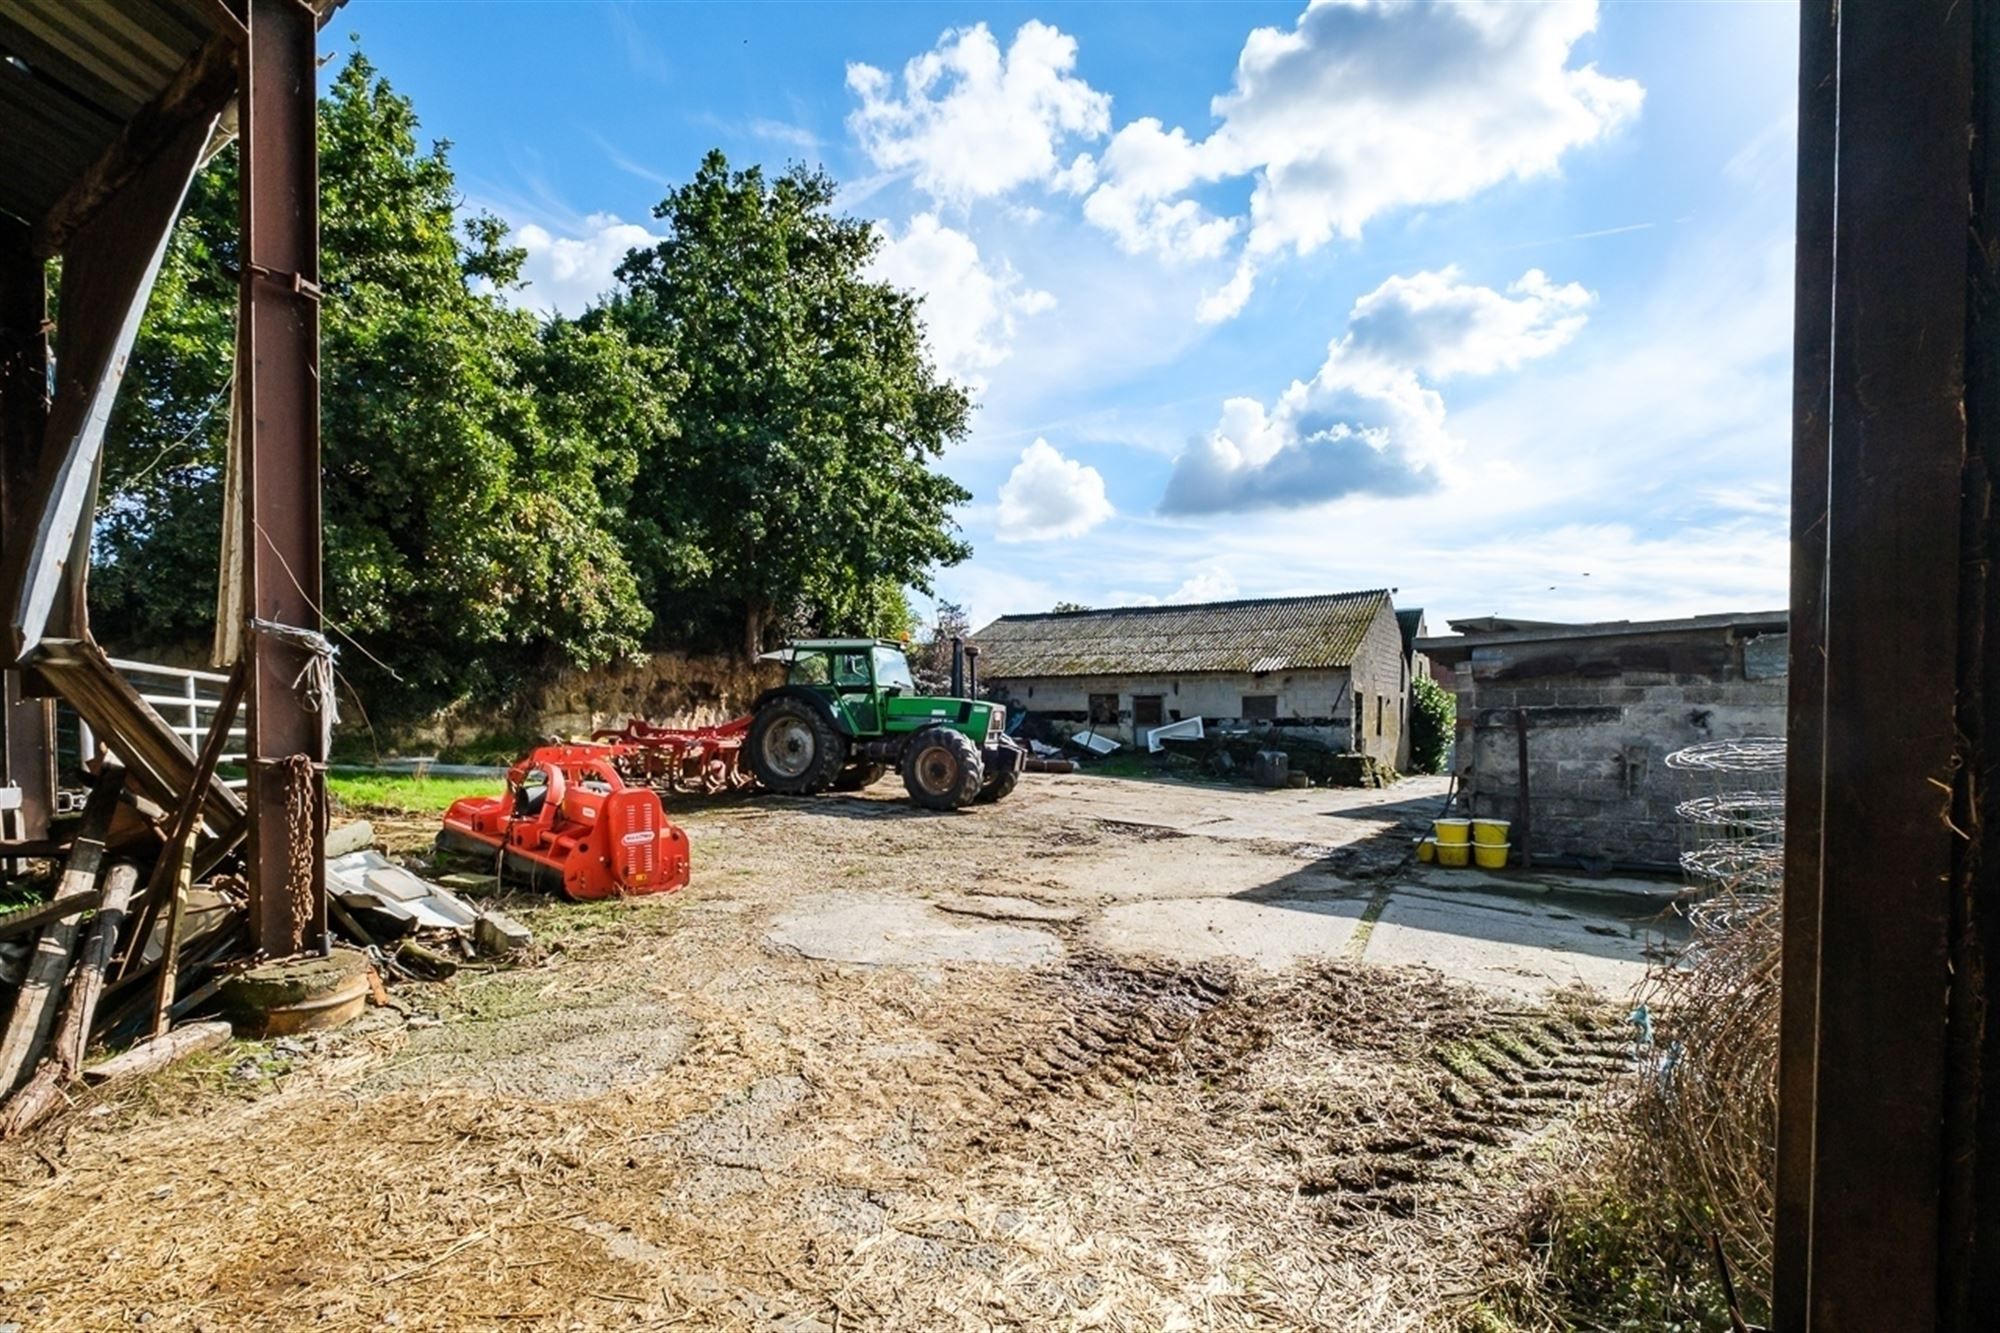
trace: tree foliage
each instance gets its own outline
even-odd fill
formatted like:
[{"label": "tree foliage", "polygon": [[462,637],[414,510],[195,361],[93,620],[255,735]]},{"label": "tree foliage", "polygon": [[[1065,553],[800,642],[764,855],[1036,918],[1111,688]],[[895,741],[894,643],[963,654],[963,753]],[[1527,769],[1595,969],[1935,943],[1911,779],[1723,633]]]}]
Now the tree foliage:
[{"label": "tree foliage", "polygon": [[936,604],[933,621],[913,644],[908,654],[913,676],[924,693],[945,694],[950,684],[951,645],[953,638],[964,639],[970,635],[970,622],[963,605],[940,599]]},{"label": "tree foliage", "polygon": [[660,521],[647,569],[654,588],[699,585],[737,616],[746,653],[761,651],[772,633],[872,629],[901,612],[906,585],[928,593],[930,569],[962,560],[970,550],[957,536],[950,509],[971,496],[930,465],[966,432],[970,406],[965,390],[939,376],[925,355],[915,298],[865,275],[880,240],[868,223],[833,213],[834,181],[824,173],[797,166],[770,180],[758,167],[733,171],[721,153],[710,152],[689,184],[672,191],[654,210],[668,234],[656,247],[633,251],[619,270],[621,289],[587,324],[624,330],[635,344],[661,349],[687,371],[677,410],[683,439],[643,460],[633,508]]},{"label": "tree foliage", "polygon": [[1450,752],[1456,723],[1456,698],[1427,673],[1419,673],[1414,677],[1411,687],[1412,740],[1411,747],[1413,771],[1423,773],[1443,773]]},{"label": "tree foliage", "polygon": [[[659,208],[671,238],[627,260],[623,289],[582,320],[543,318],[509,306],[523,256],[496,217],[464,218],[445,143],[419,146],[417,113],[356,51],[323,96],[319,121],[323,275],[321,388],[326,617],[355,646],[341,661],[377,713],[417,713],[464,696],[491,696],[561,665],[589,666],[649,645],[749,647],[773,630],[906,630],[905,585],[923,587],[930,568],[965,556],[948,511],[967,494],[928,465],[966,429],[967,399],[924,359],[912,298],[862,277],[875,240],[865,224],[832,215],[830,180],[800,169],[767,185],[758,171],[731,172],[718,154]],[[213,626],[236,300],[237,172],[232,150],[197,178],[150,304],[109,434],[91,594],[99,637],[132,648],[198,642]]]}]

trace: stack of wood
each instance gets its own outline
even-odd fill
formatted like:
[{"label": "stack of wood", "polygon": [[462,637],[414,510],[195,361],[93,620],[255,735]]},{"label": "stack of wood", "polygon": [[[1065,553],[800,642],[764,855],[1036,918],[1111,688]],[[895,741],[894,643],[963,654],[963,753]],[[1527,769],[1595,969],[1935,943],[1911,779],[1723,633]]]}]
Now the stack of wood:
[{"label": "stack of wood", "polygon": [[[27,906],[0,916],[0,944],[32,940],[0,1034],[0,1138],[21,1133],[66,1104],[71,1087],[86,1074],[84,1056],[95,1039],[146,1040],[109,1067],[115,1075],[161,1066],[189,1049],[227,1037],[227,1024],[196,1024],[192,1030],[174,1030],[173,1019],[211,998],[223,979],[218,965],[247,951],[242,881],[217,874],[197,890],[192,881],[203,803],[241,693],[241,670],[233,677],[185,795],[170,812],[128,791],[123,768],[106,763],[70,835],[40,843],[0,843],[0,861],[18,865],[43,859],[52,872],[30,880],[36,891]],[[190,901],[199,891],[204,910],[190,912]]]}]

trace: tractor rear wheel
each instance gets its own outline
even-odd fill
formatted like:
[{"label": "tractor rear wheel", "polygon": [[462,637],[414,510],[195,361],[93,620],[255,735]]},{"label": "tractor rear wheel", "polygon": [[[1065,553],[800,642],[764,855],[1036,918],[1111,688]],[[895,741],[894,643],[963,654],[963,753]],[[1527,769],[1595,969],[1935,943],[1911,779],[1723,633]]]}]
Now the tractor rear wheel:
[{"label": "tractor rear wheel", "polygon": [[879,763],[853,763],[844,768],[832,784],[833,791],[850,792],[862,790],[878,782],[886,774],[886,766]]},{"label": "tractor rear wheel", "polygon": [[901,769],[906,788],[916,805],[932,810],[956,810],[971,804],[979,795],[984,780],[983,763],[979,750],[965,734],[943,727],[930,727],[916,734],[905,748]]},{"label": "tractor rear wheel", "polygon": [[976,799],[979,803],[992,803],[1003,799],[1012,793],[1018,784],[1020,775],[1017,769],[994,774],[986,778]]},{"label": "tractor rear wheel", "polygon": [[744,746],[748,761],[760,784],[769,790],[783,794],[802,795],[822,791],[833,785],[846,761],[847,742],[820,712],[801,699],[781,697],[768,702],[754,717]]}]

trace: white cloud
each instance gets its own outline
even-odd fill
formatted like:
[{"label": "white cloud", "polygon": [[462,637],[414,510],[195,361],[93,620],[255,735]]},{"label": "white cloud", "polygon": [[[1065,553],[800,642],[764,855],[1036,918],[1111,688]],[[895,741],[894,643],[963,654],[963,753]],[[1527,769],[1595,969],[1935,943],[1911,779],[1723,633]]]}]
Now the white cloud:
[{"label": "white cloud", "polygon": [[[1289,29],[1255,28],[1243,42],[1230,90],[1211,100],[1216,127],[1204,138],[1145,116],[1121,126],[1097,158],[1082,152],[1059,165],[1071,139],[1097,140],[1111,131],[1109,98],[1076,75],[1076,40],[1039,21],[1024,24],[1005,53],[984,25],[954,30],[904,68],[900,84],[871,65],[850,65],[847,82],[861,102],[848,121],[878,167],[914,171],[917,184],[938,199],[964,203],[1029,184],[1084,196],[1083,215],[1129,253],[1155,255],[1169,262],[1213,261],[1241,243],[1233,278],[1200,301],[1202,322],[1228,320],[1244,308],[1260,272],[1282,252],[1309,253],[1337,237],[1358,239],[1367,223],[1392,210],[1460,202],[1504,182],[1554,173],[1567,153],[1607,137],[1636,116],[1645,96],[1639,84],[1573,61],[1574,49],[1597,26],[1597,0],[1553,0],[1532,4],[1406,3],[1401,0],[1313,0]],[[1252,182],[1246,217],[1219,213],[1199,192],[1233,179]]]},{"label": "white cloud", "polygon": [[905,63],[900,86],[883,70],[859,62],[847,66],[847,85],[862,102],[847,123],[878,168],[914,171],[916,184],[937,199],[958,202],[999,194],[1025,183],[1050,181],[1058,175],[1058,149],[1072,136],[1099,138],[1109,130],[1110,99],[1073,75],[1077,49],[1075,40],[1050,25],[1032,21],[1023,24],[1004,53],[985,23],[946,32],[933,49]]},{"label": "white cloud", "polygon": [[1504,292],[1460,282],[1455,268],[1389,279],[1354,303],[1346,332],[1329,345],[1327,359],[1309,382],[1294,381],[1271,408],[1247,396],[1228,399],[1216,426],[1177,457],[1160,506],[1165,514],[1201,514],[1310,506],[1351,494],[1411,495],[1435,488],[1459,447],[1446,430],[1444,400],[1430,384],[1459,375],[1490,374],[1548,354],[1567,343],[1582,328],[1592,296],[1576,283],[1558,286],[1533,269]]},{"label": "white cloud", "polygon": [[1178,605],[1231,600],[1239,597],[1240,587],[1234,575],[1221,564],[1210,562],[1199,567],[1170,592],[1164,595],[1113,592],[1109,599],[1110,603],[1121,606],[1145,606]]},{"label": "white cloud", "polygon": [[1052,294],[1028,287],[1006,262],[985,265],[971,236],[941,224],[935,213],[916,215],[899,237],[886,223],[879,226],[883,242],[871,265],[871,275],[924,297],[921,313],[931,351],[942,372],[977,392],[985,387],[983,373],[1009,357],[1019,319],[1046,312],[1056,304]]},{"label": "white cloud", "polygon": [[1223,124],[1204,146],[1209,171],[1220,174],[1256,173],[1248,248],[1254,256],[1315,249],[1336,235],[1357,238],[1366,222],[1392,208],[1460,201],[1501,182],[1554,172],[1565,152],[1606,136],[1638,113],[1644,92],[1635,81],[1604,76],[1593,65],[1571,66],[1572,47],[1597,26],[1596,0],[1559,0],[1529,5],[1405,4],[1376,0],[1332,0],[1309,6],[1290,31],[1264,27],[1251,32],[1239,57],[1233,89],[1212,104]]},{"label": "white cloud", "polygon": [[1111,517],[1115,512],[1105,493],[1103,476],[1095,469],[1064,456],[1044,439],[1038,438],[1022,452],[1019,461],[1000,490],[996,536],[1003,542],[1077,538]]},{"label": "white cloud", "polygon": [[1174,197],[1203,175],[1204,146],[1191,141],[1182,129],[1165,131],[1158,119],[1147,117],[1126,125],[1113,138],[1097,168],[1106,181],[1089,194],[1084,206],[1085,217],[1114,236],[1122,249],[1134,254],[1155,253],[1172,262],[1219,257],[1238,228],[1237,219],[1215,217],[1194,200]]},{"label": "white cloud", "polygon": [[504,299],[519,307],[574,316],[612,288],[614,271],[631,249],[650,246],[663,239],[637,224],[627,223],[610,213],[594,213],[581,220],[582,235],[558,235],[538,224],[527,224],[511,234],[513,241],[526,252],[521,272],[528,286],[503,293]]}]

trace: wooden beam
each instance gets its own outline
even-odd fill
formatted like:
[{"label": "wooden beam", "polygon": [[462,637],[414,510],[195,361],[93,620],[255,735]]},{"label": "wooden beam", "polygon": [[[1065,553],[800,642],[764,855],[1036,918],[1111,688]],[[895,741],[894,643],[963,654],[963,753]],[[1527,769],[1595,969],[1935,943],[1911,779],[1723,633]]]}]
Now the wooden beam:
[{"label": "wooden beam", "polygon": [[241,38],[223,33],[207,41],[153,101],[137,111],[99,158],[74,182],[34,229],[34,253],[47,258],[62,253],[73,236],[191,124],[212,120],[237,88]]},{"label": "wooden beam", "polygon": [[[202,795],[206,791],[229,740],[231,728],[244,691],[247,674],[246,664],[239,661],[225,686],[189,788],[175,814],[147,887],[148,910],[158,912],[163,901],[167,913],[162,962],[156,993],[153,1036],[162,1035],[168,1027],[178,981],[178,952],[192,870],[194,835],[201,822]],[[133,956],[139,951],[140,941],[135,938]]]},{"label": "wooden beam", "polygon": [[[55,1020],[55,997],[67,973],[78,927],[74,917],[48,926],[38,943],[16,997],[4,1034],[0,1034],[0,1097],[12,1092],[35,1062]],[[54,896],[59,902],[94,892],[104,860],[104,841],[123,789],[124,770],[108,768],[89,797],[65,870]]]},{"label": "wooden beam", "polygon": [[104,989],[105,977],[138,875],[130,865],[117,865],[107,874],[103,901],[70,974],[50,1052],[31,1077],[0,1109],[0,1138],[13,1137],[29,1130],[64,1104],[67,1087],[79,1077],[88,1047],[93,1020]]}]

